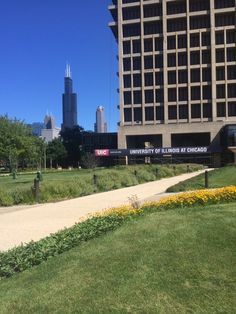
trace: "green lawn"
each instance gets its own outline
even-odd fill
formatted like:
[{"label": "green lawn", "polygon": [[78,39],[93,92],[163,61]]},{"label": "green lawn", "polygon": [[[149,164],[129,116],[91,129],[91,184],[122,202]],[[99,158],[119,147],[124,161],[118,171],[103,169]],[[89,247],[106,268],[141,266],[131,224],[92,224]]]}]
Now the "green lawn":
[{"label": "green lawn", "polygon": [[[76,170],[59,172],[43,173],[43,180],[40,184],[40,202],[46,202],[57,201],[91,194],[95,192],[101,192],[139,184],[142,183],[151,181],[165,177],[169,177],[183,173],[187,171],[187,165],[137,165],[135,166],[116,166],[116,167],[92,170]],[[31,190],[36,174],[18,174],[16,181],[11,177],[6,177],[0,176],[0,206],[10,206],[16,204],[29,204],[35,202]],[[194,165],[194,164],[189,167],[189,171],[195,171],[204,168],[200,165]],[[93,176],[96,175],[96,185],[95,187]]]},{"label": "green lawn", "polygon": [[[209,172],[209,187],[212,188],[216,188],[233,185],[236,185],[236,166],[228,166],[226,167],[220,168]],[[166,191],[171,192],[176,192],[192,190],[203,189],[205,188],[205,175],[203,174],[198,176],[180,183],[170,188]]]},{"label": "green lawn", "polygon": [[0,281],[0,313],[102,313],[206,313],[235,313],[236,303],[236,203],[210,206],[203,208],[197,207],[150,214],[128,222],[117,230],[87,243],[48,261],[32,269]]}]

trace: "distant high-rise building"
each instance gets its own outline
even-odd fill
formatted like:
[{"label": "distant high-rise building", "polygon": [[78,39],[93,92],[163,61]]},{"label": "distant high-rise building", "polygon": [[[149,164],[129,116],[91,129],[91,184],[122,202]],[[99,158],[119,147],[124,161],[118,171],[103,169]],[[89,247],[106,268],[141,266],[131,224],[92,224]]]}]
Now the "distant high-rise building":
[{"label": "distant high-rise building", "polygon": [[47,114],[44,119],[45,130],[46,129],[54,129],[56,127],[55,122],[55,118],[51,115],[49,115]]},{"label": "distant high-rise building", "polygon": [[64,81],[65,86],[65,90],[64,92],[62,102],[63,100],[63,117],[62,130],[66,129],[67,128],[71,129],[77,125],[77,94],[73,92],[73,82],[71,76],[71,70],[69,65],[67,63]]},{"label": "distant high-rise building", "polygon": [[44,119],[44,127],[41,131],[41,135],[42,137],[47,143],[51,141],[56,138],[58,138],[60,133],[60,129],[58,128],[56,128],[56,124],[55,119],[52,115],[47,114]]},{"label": "distant high-rise building", "polygon": [[96,111],[96,115],[95,132],[98,133],[107,133],[107,123],[105,121],[105,114],[104,107],[100,106],[99,105]]}]

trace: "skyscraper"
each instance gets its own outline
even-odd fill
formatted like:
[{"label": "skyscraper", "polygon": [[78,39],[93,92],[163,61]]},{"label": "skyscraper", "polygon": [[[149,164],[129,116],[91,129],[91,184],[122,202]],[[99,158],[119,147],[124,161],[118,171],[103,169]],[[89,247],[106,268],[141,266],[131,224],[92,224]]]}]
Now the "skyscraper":
[{"label": "skyscraper", "polygon": [[119,46],[120,116],[118,142],[118,148],[124,148],[144,147],[148,144],[155,147],[206,146],[217,146],[220,142],[220,131],[224,126],[236,123],[236,9],[235,0],[159,0],[155,1],[121,0],[113,0],[109,8],[114,20],[110,25]]},{"label": "skyscraper", "polygon": [[107,123],[105,121],[105,114],[104,107],[100,106],[99,105],[96,111],[96,115],[95,132],[98,133],[107,133]]},{"label": "skyscraper", "polygon": [[71,76],[71,72],[70,65],[67,64],[65,74],[64,82],[65,90],[62,98],[63,106],[63,117],[62,130],[65,130],[66,128],[71,129],[75,126],[77,125],[77,94],[73,92],[73,82]]}]

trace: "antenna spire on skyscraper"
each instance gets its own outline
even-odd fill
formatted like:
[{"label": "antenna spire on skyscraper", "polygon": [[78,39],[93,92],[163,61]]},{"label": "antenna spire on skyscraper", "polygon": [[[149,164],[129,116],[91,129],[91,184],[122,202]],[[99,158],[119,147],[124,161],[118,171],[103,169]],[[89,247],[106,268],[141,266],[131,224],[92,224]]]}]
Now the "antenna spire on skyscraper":
[{"label": "antenna spire on skyscraper", "polygon": [[65,77],[71,78],[72,74],[71,76],[71,69],[69,63],[67,62],[66,66]]}]

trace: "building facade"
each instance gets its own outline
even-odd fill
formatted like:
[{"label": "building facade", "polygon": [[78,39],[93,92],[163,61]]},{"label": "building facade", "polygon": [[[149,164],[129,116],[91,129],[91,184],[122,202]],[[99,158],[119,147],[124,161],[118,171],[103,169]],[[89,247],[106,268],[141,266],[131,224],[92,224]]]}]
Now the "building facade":
[{"label": "building facade", "polygon": [[97,110],[96,111],[96,122],[94,126],[94,131],[97,133],[107,133],[107,123],[105,121],[105,111],[103,106],[98,106]]},{"label": "building facade", "polygon": [[236,4],[235,0],[113,0],[113,4],[108,7],[114,20],[109,24],[118,43],[119,53],[119,71],[120,117],[118,137],[118,147],[121,148],[199,146],[213,146],[217,147],[220,143],[220,131],[227,125],[236,124]]},{"label": "building facade", "polygon": [[65,90],[62,98],[63,116],[62,130],[65,130],[66,128],[71,129],[76,126],[77,126],[77,94],[73,92],[73,83],[71,75],[71,70],[69,65],[67,64],[65,73],[64,84]]}]

